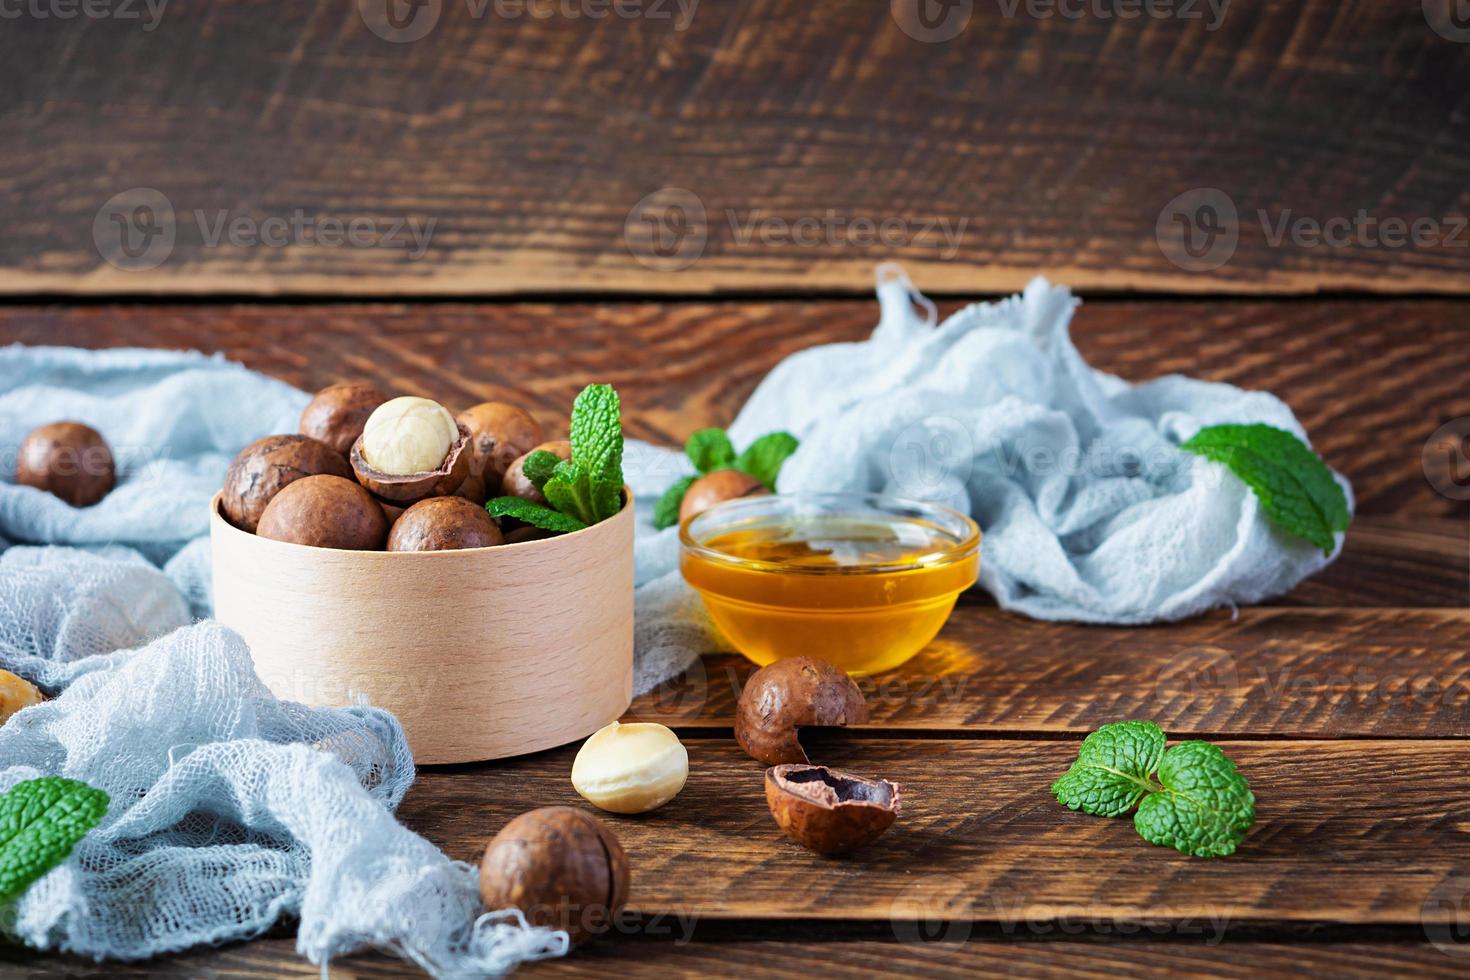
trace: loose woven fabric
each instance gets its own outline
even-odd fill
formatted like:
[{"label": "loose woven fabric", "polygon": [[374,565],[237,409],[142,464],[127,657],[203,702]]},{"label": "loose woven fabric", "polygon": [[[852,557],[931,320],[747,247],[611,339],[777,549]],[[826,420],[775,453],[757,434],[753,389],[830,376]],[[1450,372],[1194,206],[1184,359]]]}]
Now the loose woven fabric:
[{"label": "loose woven fabric", "polygon": [[[299,916],[298,950],[317,963],[368,946],[395,951],[438,976],[502,973],[522,961],[565,953],[566,934],[528,927],[516,911],[481,915],[476,868],[449,859],[392,817],[415,775],[406,740],[393,715],[364,705],[341,709],[310,708],[277,699],[262,685],[240,637],[214,622],[193,622],[209,610],[207,506],[237,450],[263,434],[294,431],[307,395],[220,359],[153,351],[86,351],[12,347],[0,351],[0,442],[10,449],[0,500],[0,665],[38,684],[55,699],[24,710],[0,728],[0,791],[41,774],[77,778],[110,793],[108,815],[64,863],[0,913],[0,928],[32,945],[91,956],[131,959],[259,934],[287,914]],[[119,486],[95,507],[76,511],[48,494],[13,484],[15,448],[27,430],[65,417],[101,430],[119,461]]]},{"label": "loose woven fabric", "polygon": [[[1284,592],[1335,558],[1274,527],[1249,489],[1227,469],[1176,448],[1204,425],[1261,422],[1307,437],[1289,407],[1270,394],[1173,375],[1135,385],[1089,367],[1071,342],[1068,325],[1079,302],[1067,291],[1037,278],[1019,295],[996,303],[972,305],[936,325],[933,308],[895,267],[879,268],[880,323],[868,341],[820,346],[789,356],[761,383],[728,431],[738,449],[770,430],[790,430],[801,443],[780,474],[780,491],[867,491],[945,503],[970,513],[983,528],[981,582],[1002,607],[1042,619],[1121,624],[1176,620],[1219,606],[1256,602]],[[691,467],[678,453],[640,444],[629,449],[631,483],[644,504],[639,529],[639,648],[656,649],[667,670],[723,644],[676,571],[677,530],[653,531],[650,501]]]}]

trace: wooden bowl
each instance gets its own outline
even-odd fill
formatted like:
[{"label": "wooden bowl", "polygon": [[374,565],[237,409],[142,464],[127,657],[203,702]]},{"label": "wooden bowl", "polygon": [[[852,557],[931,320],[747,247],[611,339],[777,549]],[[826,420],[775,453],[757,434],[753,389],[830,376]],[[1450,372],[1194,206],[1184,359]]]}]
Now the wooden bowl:
[{"label": "wooden bowl", "polygon": [[631,701],[633,636],[633,503],[631,494],[617,516],[574,534],[489,548],[413,553],[364,552],[316,548],[265,539],[233,527],[220,513],[218,495],[211,506],[215,616],[247,640],[260,678],[279,697],[311,705],[345,706],[358,694],[399,717],[418,764],[437,764],[489,760],[539,751],[581,739],[623,715]]}]

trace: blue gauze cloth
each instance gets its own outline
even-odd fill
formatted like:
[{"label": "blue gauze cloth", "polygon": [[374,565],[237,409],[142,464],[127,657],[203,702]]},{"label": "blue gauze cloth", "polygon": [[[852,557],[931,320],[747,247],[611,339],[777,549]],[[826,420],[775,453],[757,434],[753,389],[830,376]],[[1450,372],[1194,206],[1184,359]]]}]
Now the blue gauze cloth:
[{"label": "blue gauze cloth", "polygon": [[[769,431],[789,430],[801,443],[779,474],[779,491],[863,491],[945,503],[971,514],[983,530],[980,583],[1003,608],[1041,619],[1116,624],[1179,620],[1215,607],[1253,603],[1285,592],[1332,560],[1318,548],[1275,527],[1247,486],[1224,467],[1176,448],[1206,425],[1262,422],[1307,438],[1288,405],[1272,395],[1175,375],[1134,384],[1089,367],[1072,343],[1068,325],[1079,302],[1069,291],[1037,278],[1019,296],[964,308],[942,322],[895,265],[878,268],[879,324],[868,341],[817,346],[789,356],[764,379],[727,431],[738,450]],[[637,442],[629,446],[625,468],[639,501],[637,647],[646,669],[667,674],[698,667],[696,655],[725,645],[677,571],[677,528],[656,532],[651,525],[652,502],[676,479],[693,471],[683,454]],[[1338,481],[1352,502],[1351,487],[1339,474]]]},{"label": "blue gauze cloth", "polygon": [[[236,452],[261,435],[295,431],[306,394],[216,357],[145,350],[86,351],[12,346],[0,350],[0,444],[9,447],[0,492],[0,666],[40,685],[54,699],[21,711],[0,729],[0,791],[43,774],[80,779],[109,793],[112,803],[103,821],[63,863],[0,913],[0,929],[33,946],[100,958],[134,959],[263,933],[284,915],[299,916],[298,950],[317,964],[367,946],[394,952],[441,977],[501,973],[521,962],[565,953],[567,934],[528,926],[517,911],[481,915],[476,868],[452,860],[392,817],[414,778],[413,764],[401,727],[390,713],[369,707],[312,708],[276,699],[256,676],[248,650],[237,635],[212,621],[194,622],[209,611],[208,505]],[[46,493],[14,484],[16,447],[32,427],[63,419],[85,422],[104,434],[119,464],[118,487],[98,504],[78,511]]]}]

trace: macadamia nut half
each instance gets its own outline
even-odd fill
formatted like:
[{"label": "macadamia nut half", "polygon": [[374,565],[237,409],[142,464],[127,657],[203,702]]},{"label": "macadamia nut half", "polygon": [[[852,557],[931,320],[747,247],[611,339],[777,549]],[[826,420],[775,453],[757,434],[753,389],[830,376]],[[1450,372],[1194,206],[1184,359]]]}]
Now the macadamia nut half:
[{"label": "macadamia nut half", "polygon": [[688,775],[688,752],[671,729],[656,723],[620,723],[615,721],[587,738],[574,760],[571,777],[574,788],[584,799],[603,810],[623,814],[643,813],[664,805],[682,790]]},{"label": "macadamia nut half", "polygon": [[378,472],[393,476],[404,476],[432,471],[440,467],[460,434],[458,425],[452,415],[440,404],[424,397],[404,396],[387,401],[374,410],[365,423],[361,445],[362,457]]}]

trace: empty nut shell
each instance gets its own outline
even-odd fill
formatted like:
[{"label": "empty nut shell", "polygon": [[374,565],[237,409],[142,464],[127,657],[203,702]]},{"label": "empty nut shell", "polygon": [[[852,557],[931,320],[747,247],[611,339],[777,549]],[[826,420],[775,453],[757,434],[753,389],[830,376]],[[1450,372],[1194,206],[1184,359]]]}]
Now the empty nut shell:
[{"label": "empty nut shell", "polygon": [[221,509],[226,517],[235,527],[254,533],[266,507],[281,490],[294,481],[313,475],[330,475],[350,479],[353,472],[341,454],[321,441],[299,434],[269,435],[250,444],[236,457],[226,476],[221,497]]},{"label": "empty nut shell", "polygon": [[440,551],[489,547],[501,544],[504,539],[498,526],[484,508],[462,497],[449,496],[429,498],[412,505],[393,522],[387,541],[387,550],[391,552]]},{"label": "empty nut shell", "polygon": [[763,495],[769,492],[758,479],[738,470],[726,469],[707,474],[690,485],[681,502],[679,517],[681,522],[727,500]]},{"label": "empty nut shell", "polygon": [[568,440],[561,440],[542,443],[514,460],[508,467],[502,480],[500,493],[504,495],[520,497],[538,504],[546,505],[547,501],[544,495],[525,475],[523,469],[526,458],[532,453],[538,451],[549,451],[563,460],[569,460],[571,456],[571,448]]},{"label": "empty nut shell", "polygon": [[861,691],[847,674],[825,661],[809,657],[781,659],[760,669],[747,681],[738,701],[734,731],[738,743],[749,756],[769,765],[809,762],[798,738],[798,728],[804,726],[841,726],[866,723],[869,719],[869,711]]},{"label": "empty nut shell", "polygon": [[24,708],[43,702],[46,698],[37,687],[19,676],[8,671],[0,670],[0,724],[4,724],[14,715]]},{"label": "empty nut shell", "polygon": [[490,841],[481,863],[480,890],[484,907],[490,911],[519,907],[530,924],[566,930],[575,945],[608,930],[627,901],[630,876],[625,852],[614,834],[594,815],[572,807],[544,807],[517,816]]},{"label": "empty nut shell", "polygon": [[303,434],[326,443],[346,457],[352,446],[362,434],[367,419],[376,408],[388,399],[374,384],[358,381],[333,384],[318,392],[302,413],[298,430]]},{"label": "empty nut shell", "polygon": [[817,853],[827,855],[843,854],[872,842],[893,823],[900,810],[900,791],[898,786],[885,780],[876,780],[819,766],[801,765],[779,765],[768,770],[765,779],[766,798],[774,820],[788,836]]},{"label": "empty nut shell", "polygon": [[46,491],[76,507],[90,506],[98,502],[113,488],[115,481],[115,463],[109,447],[97,431],[81,423],[64,421],[41,426],[28,434],[19,446],[16,475],[17,483]]},{"label": "empty nut shell", "polygon": [[352,480],[337,476],[317,475],[295,481],[281,490],[270,503],[261,517],[256,533],[261,537],[315,547],[349,550],[381,550],[387,533],[387,520],[380,505],[367,491]]}]

